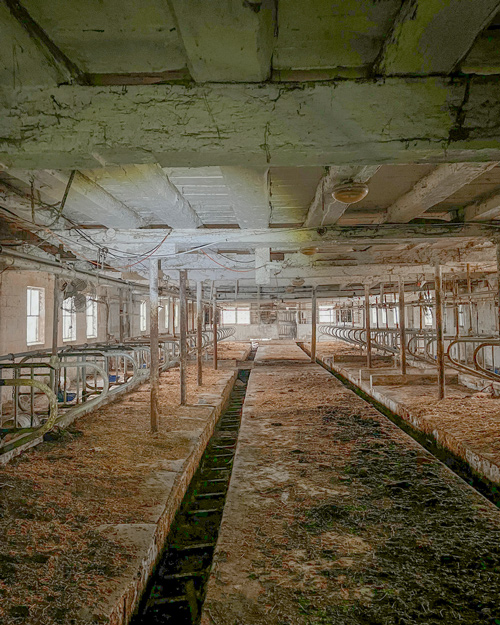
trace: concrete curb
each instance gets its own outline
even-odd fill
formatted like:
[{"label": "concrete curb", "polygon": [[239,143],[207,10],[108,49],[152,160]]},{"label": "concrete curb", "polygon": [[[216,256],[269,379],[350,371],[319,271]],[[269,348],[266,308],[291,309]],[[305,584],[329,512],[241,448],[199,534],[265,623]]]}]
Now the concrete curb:
[{"label": "concrete curb", "polygon": [[[109,625],[126,625],[132,616],[139,602],[164,546],[171,524],[188,488],[190,482],[198,466],[207,444],[213,433],[218,419],[225,407],[237,377],[237,371],[234,371],[229,379],[221,384],[221,391],[218,402],[214,405],[209,418],[195,446],[186,460],[182,468],[177,474],[161,515],[158,519],[146,553],[140,562],[136,570],[131,573],[131,580],[123,591],[119,593],[110,612],[106,615],[109,619]],[[209,407],[207,403],[200,406]]]}]

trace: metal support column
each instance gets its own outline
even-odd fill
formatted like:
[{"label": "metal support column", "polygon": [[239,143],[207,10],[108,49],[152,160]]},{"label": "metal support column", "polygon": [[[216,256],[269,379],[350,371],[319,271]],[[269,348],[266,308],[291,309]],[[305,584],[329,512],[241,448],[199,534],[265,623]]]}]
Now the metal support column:
[{"label": "metal support column", "polygon": [[150,410],[151,432],[154,433],[158,432],[159,424],[159,410],[158,406],[159,384],[159,353],[158,334],[159,330],[158,323],[158,260],[150,260],[149,286],[150,290],[150,347],[151,351],[150,374],[150,383],[151,389],[150,396]]},{"label": "metal support column", "polygon": [[404,280],[400,278],[399,285],[399,315],[400,337],[400,349],[401,371],[402,375],[406,375],[407,366],[406,347],[406,328],[405,305]]},{"label": "metal support column", "polygon": [[438,392],[438,397],[441,401],[445,396],[445,374],[444,351],[443,312],[442,276],[441,267],[437,264],[435,267],[435,303],[436,309],[435,313],[436,319],[437,351]]},{"label": "metal support column", "polygon": [[180,304],[179,317],[180,315],[180,405],[186,405],[187,401],[186,378],[187,380],[187,320],[187,301],[186,297],[187,277],[187,270],[180,270],[179,274],[180,276],[179,288]]},{"label": "metal support column", "polygon": [[365,285],[364,289],[365,291],[365,325],[366,335],[367,357],[367,368],[371,368],[372,362],[372,355],[371,332],[370,305],[370,289],[369,285]]},{"label": "metal support column", "polygon": [[316,288],[313,288],[311,304],[312,308],[311,315],[311,363],[315,363],[316,361],[317,332],[317,297]]},{"label": "metal support column", "polygon": [[196,327],[197,337],[196,341],[197,349],[197,380],[198,386],[202,386],[202,378],[203,374],[202,369],[202,335],[203,313],[202,290],[202,282],[198,280],[197,285],[197,298],[196,302],[197,308],[197,320]]},{"label": "metal support column", "polygon": [[214,284],[213,289],[213,310],[212,315],[213,337],[213,366],[214,370],[218,370],[218,357],[217,334],[218,326],[217,309],[216,288]]}]

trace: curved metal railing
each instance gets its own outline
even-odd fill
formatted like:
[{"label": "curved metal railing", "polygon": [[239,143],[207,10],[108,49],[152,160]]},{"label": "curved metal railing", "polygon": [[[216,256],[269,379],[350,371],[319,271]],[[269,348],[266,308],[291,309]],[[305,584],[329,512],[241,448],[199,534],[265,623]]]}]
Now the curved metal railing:
[{"label": "curved metal railing", "polygon": [[[38,438],[59,423],[72,420],[81,414],[99,406],[110,396],[126,392],[147,379],[150,373],[151,353],[148,337],[140,337],[121,344],[109,344],[99,343],[77,347],[67,346],[60,349],[56,357],[47,351],[12,354],[0,357],[0,376],[5,371],[12,371],[12,377],[0,378],[0,386],[8,386],[13,388],[11,411],[3,417],[0,409],[0,454],[28,438]],[[179,363],[179,339],[165,338],[159,341],[159,370],[165,370]],[[234,335],[235,329],[231,327],[220,327],[217,332],[217,342]],[[213,343],[213,332],[203,331],[202,336],[202,349],[208,349]],[[188,338],[188,352],[196,350],[196,334],[190,334]]]}]

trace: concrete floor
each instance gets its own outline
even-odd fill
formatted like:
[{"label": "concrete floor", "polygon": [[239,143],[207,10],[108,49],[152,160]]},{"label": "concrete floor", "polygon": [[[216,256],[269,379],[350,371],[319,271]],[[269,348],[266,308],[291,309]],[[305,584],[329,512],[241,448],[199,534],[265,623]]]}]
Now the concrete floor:
[{"label": "concrete floor", "polygon": [[271,345],[258,350],[247,393],[236,457],[202,618],[202,625],[264,624],[300,624],[433,623],[438,622],[489,623],[500,617],[497,598],[500,591],[500,517],[496,509],[387,419],[316,364],[310,364],[304,353],[295,345]]}]

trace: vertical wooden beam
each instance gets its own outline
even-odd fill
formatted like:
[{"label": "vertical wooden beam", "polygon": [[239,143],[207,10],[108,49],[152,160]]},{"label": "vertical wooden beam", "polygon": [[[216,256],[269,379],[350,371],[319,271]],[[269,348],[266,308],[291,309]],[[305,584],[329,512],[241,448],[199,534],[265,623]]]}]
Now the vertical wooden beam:
[{"label": "vertical wooden beam", "polygon": [[217,334],[218,325],[217,310],[216,288],[213,284],[213,301],[212,316],[213,338],[213,366],[214,370],[218,370],[218,357]]},{"label": "vertical wooden beam", "polygon": [[442,278],[441,266],[437,265],[435,267],[435,289],[436,325],[437,347],[438,393],[438,400],[444,399],[445,395],[445,376],[444,353],[443,311]]},{"label": "vertical wooden beam", "polygon": [[311,304],[312,307],[311,316],[311,363],[316,363],[317,332],[317,296],[316,289],[314,286],[312,293],[312,297]]},{"label": "vertical wooden beam", "polygon": [[124,321],[125,323],[124,314],[124,301],[123,290],[121,287],[119,290],[119,339],[120,343],[124,343]]},{"label": "vertical wooden beam", "polygon": [[159,384],[159,356],[158,333],[158,260],[154,259],[150,261],[149,275],[150,303],[150,343],[151,355],[150,384],[151,388],[150,395],[150,412],[151,432],[154,433],[158,432],[159,426],[159,410],[158,406]]},{"label": "vertical wooden beam", "polygon": [[198,386],[202,386],[202,379],[203,375],[202,368],[202,335],[203,313],[202,290],[202,282],[198,280],[197,285],[197,298],[196,302],[197,306],[197,323],[196,328],[197,334],[197,338],[196,342],[197,346],[197,380]]},{"label": "vertical wooden beam", "polygon": [[405,305],[404,280],[400,277],[399,286],[399,315],[400,337],[400,348],[401,370],[402,375],[406,375],[407,368],[406,347],[406,328]]},{"label": "vertical wooden beam", "polygon": [[60,314],[61,301],[60,278],[56,275],[54,278],[53,308],[52,342],[51,351],[51,356],[57,356],[58,348],[59,312]]},{"label": "vertical wooden beam", "polygon": [[496,244],[497,264],[497,276],[498,284],[497,289],[498,303],[497,310],[498,322],[498,326],[499,336],[500,334],[500,242]]},{"label": "vertical wooden beam", "polygon": [[367,368],[371,368],[372,362],[372,356],[371,333],[370,305],[370,289],[369,285],[365,284],[365,325],[366,335],[367,357]]},{"label": "vertical wooden beam", "polygon": [[180,307],[179,313],[180,321],[180,405],[186,405],[187,401],[186,379],[187,377],[187,304],[186,296],[187,276],[187,270],[179,270],[180,280],[179,285]]}]

